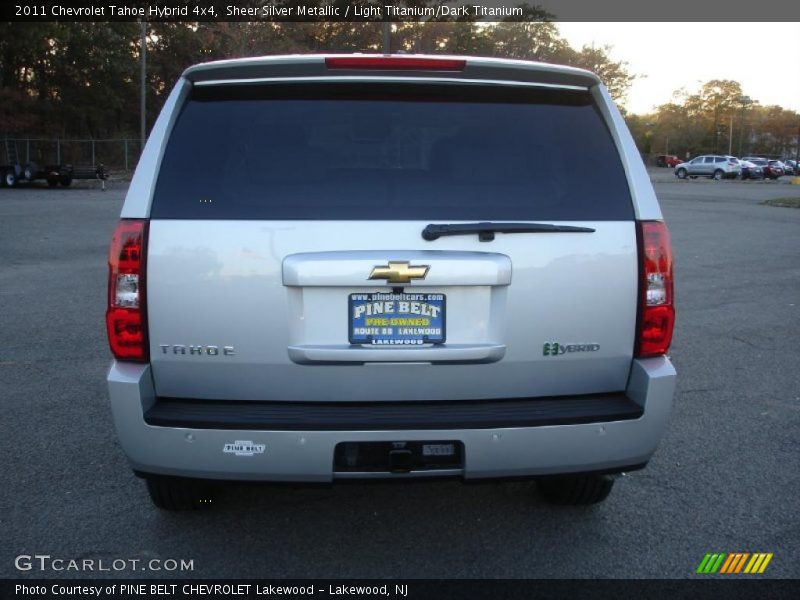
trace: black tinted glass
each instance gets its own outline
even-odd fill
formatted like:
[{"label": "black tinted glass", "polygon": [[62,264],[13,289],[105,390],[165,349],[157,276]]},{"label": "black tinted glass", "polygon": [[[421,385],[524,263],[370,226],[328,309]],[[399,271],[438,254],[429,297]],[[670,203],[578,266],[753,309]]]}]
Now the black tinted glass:
[{"label": "black tinted glass", "polygon": [[380,84],[333,84],[309,86],[213,86],[196,88],[178,118],[165,150],[151,212],[153,218],[199,219],[540,220],[633,220],[633,210],[624,170],[610,134],[587,92],[487,87]]}]

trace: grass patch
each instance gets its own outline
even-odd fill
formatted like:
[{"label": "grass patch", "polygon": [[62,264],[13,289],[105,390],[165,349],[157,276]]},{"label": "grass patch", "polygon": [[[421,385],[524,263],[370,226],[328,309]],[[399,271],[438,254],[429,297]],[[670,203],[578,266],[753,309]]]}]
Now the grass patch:
[{"label": "grass patch", "polygon": [[800,208],[800,198],[785,197],[785,198],[770,199],[762,202],[762,204],[772,206],[794,208]]}]

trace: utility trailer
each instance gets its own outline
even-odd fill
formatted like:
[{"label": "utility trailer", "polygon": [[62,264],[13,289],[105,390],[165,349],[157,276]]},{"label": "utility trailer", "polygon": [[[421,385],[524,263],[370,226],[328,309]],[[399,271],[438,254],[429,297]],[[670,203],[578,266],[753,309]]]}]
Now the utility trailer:
[{"label": "utility trailer", "polygon": [[80,167],[76,167],[70,164],[40,165],[32,161],[24,164],[20,164],[16,141],[6,138],[4,141],[6,162],[0,164],[1,182],[3,186],[14,187],[20,182],[31,182],[37,180],[46,180],[49,186],[53,187],[60,185],[67,188],[75,179],[94,179],[105,181],[107,174],[103,165]]}]

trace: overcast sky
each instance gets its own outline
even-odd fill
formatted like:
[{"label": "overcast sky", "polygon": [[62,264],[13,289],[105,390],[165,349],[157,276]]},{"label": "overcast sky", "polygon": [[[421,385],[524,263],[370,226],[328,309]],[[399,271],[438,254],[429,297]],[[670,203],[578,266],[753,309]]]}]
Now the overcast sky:
[{"label": "overcast sky", "polygon": [[611,58],[628,61],[630,73],[647,76],[635,81],[629,91],[626,107],[633,113],[647,113],[655,106],[669,101],[674,90],[684,87],[691,92],[697,91],[701,84],[711,79],[731,79],[741,82],[744,93],[764,105],[776,104],[800,112],[800,23],[580,23],[560,22],[557,27],[573,47],[580,48],[583,44],[612,45]]}]

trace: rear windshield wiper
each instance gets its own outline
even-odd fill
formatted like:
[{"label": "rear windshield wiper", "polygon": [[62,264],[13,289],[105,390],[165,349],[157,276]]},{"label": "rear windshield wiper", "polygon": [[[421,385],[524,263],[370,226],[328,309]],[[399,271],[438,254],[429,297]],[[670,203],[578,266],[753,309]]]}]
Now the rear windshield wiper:
[{"label": "rear windshield wiper", "polygon": [[544,223],[518,223],[480,222],[478,223],[454,224],[429,224],[422,231],[423,240],[432,241],[444,236],[463,235],[478,233],[480,241],[493,241],[496,233],[591,233],[596,231],[592,228],[573,226],[556,225]]}]

